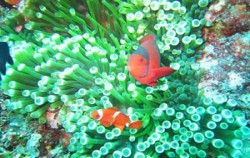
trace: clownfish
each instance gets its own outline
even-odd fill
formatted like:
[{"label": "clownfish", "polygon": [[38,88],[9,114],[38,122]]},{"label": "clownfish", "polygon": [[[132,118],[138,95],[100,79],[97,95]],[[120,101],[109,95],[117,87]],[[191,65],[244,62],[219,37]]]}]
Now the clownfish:
[{"label": "clownfish", "polygon": [[137,121],[133,122],[131,122],[129,117],[117,109],[113,107],[111,107],[109,108],[96,110],[92,112],[90,116],[94,119],[97,120],[99,120],[102,125],[106,127],[108,127],[112,125],[114,125],[114,126],[122,131],[125,127],[125,126],[130,128],[137,129],[141,128],[142,124],[142,120]]},{"label": "clownfish", "polygon": [[156,79],[161,78],[170,74],[174,72],[175,70],[169,67],[160,67],[160,55],[159,50],[156,44],[156,39],[154,35],[152,34],[148,34],[140,40],[140,45],[137,50],[134,51],[133,54],[129,56],[128,61],[128,71],[139,83],[151,86],[157,86],[158,84]]},{"label": "clownfish", "polygon": [[5,2],[9,4],[14,5],[18,4],[20,1],[21,0],[5,0]]}]

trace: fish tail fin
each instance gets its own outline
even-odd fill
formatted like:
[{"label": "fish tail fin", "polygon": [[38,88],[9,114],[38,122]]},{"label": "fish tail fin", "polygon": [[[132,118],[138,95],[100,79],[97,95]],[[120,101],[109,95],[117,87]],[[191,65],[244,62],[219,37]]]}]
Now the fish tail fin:
[{"label": "fish tail fin", "polygon": [[165,67],[167,66],[153,69],[153,71],[156,75],[157,73],[158,78],[160,78],[171,74],[176,71],[170,67]]},{"label": "fish tail fin", "polygon": [[141,120],[133,122],[129,125],[129,128],[138,129],[142,127],[142,125],[143,121]]},{"label": "fish tail fin", "polygon": [[151,34],[149,34],[144,37],[139,41],[140,43],[141,44],[145,42],[146,41],[150,41],[151,40],[155,41],[156,39],[155,35]]}]

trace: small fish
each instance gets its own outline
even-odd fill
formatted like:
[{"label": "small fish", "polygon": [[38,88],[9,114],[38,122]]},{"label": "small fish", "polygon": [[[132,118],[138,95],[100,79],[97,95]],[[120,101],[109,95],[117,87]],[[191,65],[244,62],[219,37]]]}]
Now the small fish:
[{"label": "small fish", "polygon": [[5,2],[9,4],[14,5],[18,4],[20,1],[21,0],[5,0]]},{"label": "small fish", "polygon": [[[9,47],[7,43],[5,42],[0,42],[0,72],[5,75],[6,71],[6,62],[7,62],[12,65],[13,64],[13,60],[9,53]],[[1,79],[1,74],[0,76],[0,81]]]},{"label": "small fish", "polygon": [[149,34],[140,40],[140,45],[137,50],[134,51],[132,55],[129,56],[128,61],[128,70],[133,77],[139,82],[146,85],[153,86],[157,86],[158,84],[156,79],[161,78],[170,74],[174,72],[175,70],[169,67],[160,67],[160,55],[159,50],[156,44],[156,39],[154,35],[153,34]]},{"label": "small fish", "polygon": [[131,123],[129,117],[117,109],[113,107],[109,108],[96,110],[91,113],[91,117],[96,120],[99,120],[103,126],[108,127],[112,125],[114,125],[114,126],[122,131],[124,128],[126,126],[130,128],[138,129],[141,128],[142,124],[142,122],[141,120],[134,122]]},{"label": "small fish", "polygon": [[19,26],[16,26],[14,30],[15,30],[15,32],[19,33],[19,31],[20,33],[23,28],[23,26],[21,25],[17,25]]}]

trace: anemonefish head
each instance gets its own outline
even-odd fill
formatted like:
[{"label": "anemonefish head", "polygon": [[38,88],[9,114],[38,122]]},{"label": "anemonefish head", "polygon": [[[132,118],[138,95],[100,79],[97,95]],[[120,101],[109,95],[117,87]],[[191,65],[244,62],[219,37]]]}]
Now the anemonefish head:
[{"label": "anemonefish head", "polygon": [[142,55],[138,54],[133,54],[129,57],[128,62],[128,70],[130,73],[140,77],[141,76],[145,75],[147,72],[148,62]]},{"label": "anemonefish head", "polygon": [[103,117],[103,113],[101,109],[97,110],[96,110],[92,112],[90,116],[92,116],[90,117],[96,120],[99,120]]}]

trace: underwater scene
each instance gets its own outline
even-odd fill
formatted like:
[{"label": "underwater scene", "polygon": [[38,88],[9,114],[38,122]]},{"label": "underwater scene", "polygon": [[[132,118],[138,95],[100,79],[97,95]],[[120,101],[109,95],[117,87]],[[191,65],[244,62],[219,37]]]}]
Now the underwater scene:
[{"label": "underwater scene", "polygon": [[0,158],[250,158],[250,21],[250,0],[245,0],[0,0]]}]

